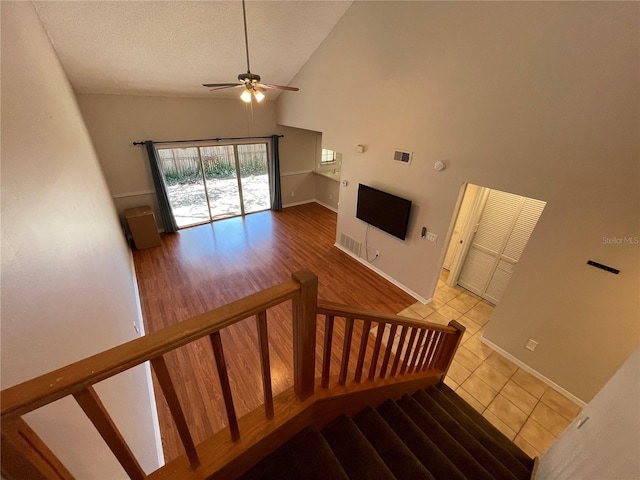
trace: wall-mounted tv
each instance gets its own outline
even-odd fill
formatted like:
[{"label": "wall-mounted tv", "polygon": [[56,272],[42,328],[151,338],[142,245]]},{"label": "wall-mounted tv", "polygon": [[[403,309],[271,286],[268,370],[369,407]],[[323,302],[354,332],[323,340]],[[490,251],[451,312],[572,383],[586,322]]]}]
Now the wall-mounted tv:
[{"label": "wall-mounted tv", "polygon": [[406,238],[407,229],[412,202],[411,201],[359,183],[356,217],[367,223],[403,240]]}]

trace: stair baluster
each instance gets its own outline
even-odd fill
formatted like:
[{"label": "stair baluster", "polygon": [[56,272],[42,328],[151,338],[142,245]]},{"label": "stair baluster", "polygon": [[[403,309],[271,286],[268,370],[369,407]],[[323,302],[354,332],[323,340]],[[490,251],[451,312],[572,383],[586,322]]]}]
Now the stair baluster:
[{"label": "stair baluster", "polygon": [[354,319],[348,316],[345,321],[345,328],[343,348],[341,366],[339,377],[338,385],[345,385],[348,373],[348,369],[351,347],[351,343],[353,332],[353,325]]},{"label": "stair baluster", "polygon": [[332,343],[334,323],[334,315],[326,315],[325,325],[324,344],[322,367],[322,377],[321,384],[322,388],[328,388],[329,384]]},{"label": "stair baluster", "polygon": [[173,419],[176,425],[177,430],[192,468],[196,468],[201,464],[182,408],[173,384],[170,374],[163,356],[159,356],[151,360],[151,364],[168,406]]},{"label": "stair baluster", "polygon": [[369,372],[368,378],[369,382],[374,380],[377,366],[378,359],[382,343],[383,336],[386,324],[382,322],[378,322],[377,327],[377,332],[376,339]]},{"label": "stair baluster", "polygon": [[364,322],[361,340],[358,357],[354,379],[355,383],[360,383],[361,381],[364,363],[371,325],[370,321],[366,320]]},{"label": "stair baluster", "polygon": [[397,324],[392,324],[389,333],[388,342],[383,361],[380,372],[380,378],[385,378],[392,351],[395,336],[398,326]]},{"label": "stair baluster", "polygon": [[262,375],[265,415],[267,419],[274,419],[274,409],[271,376],[268,340],[267,317],[266,310],[258,313],[255,316],[258,340],[258,346],[260,353],[260,359]]},{"label": "stair baluster", "polygon": [[222,391],[231,437],[233,441],[239,440],[240,434],[231,391],[221,338],[219,330],[210,334],[210,338],[213,350],[214,356]]}]

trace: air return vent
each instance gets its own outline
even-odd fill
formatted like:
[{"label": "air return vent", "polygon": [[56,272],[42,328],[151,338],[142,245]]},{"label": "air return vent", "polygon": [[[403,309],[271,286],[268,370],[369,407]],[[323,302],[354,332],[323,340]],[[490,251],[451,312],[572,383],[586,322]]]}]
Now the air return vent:
[{"label": "air return vent", "polygon": [[394,160],[407,165],[411,163],[412,157],[412,153],[413,152],[396,149],[394,153]]},{"label": "air return vent", "polygon": [[339,244],[347,250],[352,253],[358,257],[360,257],[361,246],[361,242],[359,242],[345,234],[341,232],[340,237]]}]

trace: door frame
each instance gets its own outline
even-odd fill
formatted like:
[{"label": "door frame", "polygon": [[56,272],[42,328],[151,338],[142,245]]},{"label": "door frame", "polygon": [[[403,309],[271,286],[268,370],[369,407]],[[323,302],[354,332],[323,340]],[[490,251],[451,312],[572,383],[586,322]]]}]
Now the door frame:
[{"label": "door frame", "polygon": [[[458,239],[459,245],[451,262],[450,266],[449,275],[446,284],[450,286],[456,286],[463,266],[479,224],[479,221],[487,201],[491,189],[476,184],[472,184],[479,188],[473,193],[472,206],[466,221],[461,219],[464,223],[461,227],[461,233]],[[458,221],[458,216],[465,196],[469,194],[468,183],[464,185],[465,190],[463,197],[458,206],[455,215],[454,230]],[[453,234],[450,242],[453,240]],[[447,248],[451,247],[450,243]]]}]

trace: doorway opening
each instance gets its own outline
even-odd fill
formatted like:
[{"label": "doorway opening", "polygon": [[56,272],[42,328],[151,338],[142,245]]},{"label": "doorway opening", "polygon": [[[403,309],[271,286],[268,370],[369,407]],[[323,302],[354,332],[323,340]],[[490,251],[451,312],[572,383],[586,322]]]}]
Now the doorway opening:
[{"label": "doorway opening", "polygon": [[271,204],[268,153],[267,143],[252,143],[240,144],[222,144],[158,148],[158,153],[172,211],[179,229],[235,216],[239,216],[269,209]]},{"label": "doorway opening", "polygon": [[547,202],[467,183],[454,225],[443,266],[448,272],[447,284],[452,286],[459,285],[494,304],[498,304],[519,261],[529,239]]}]

